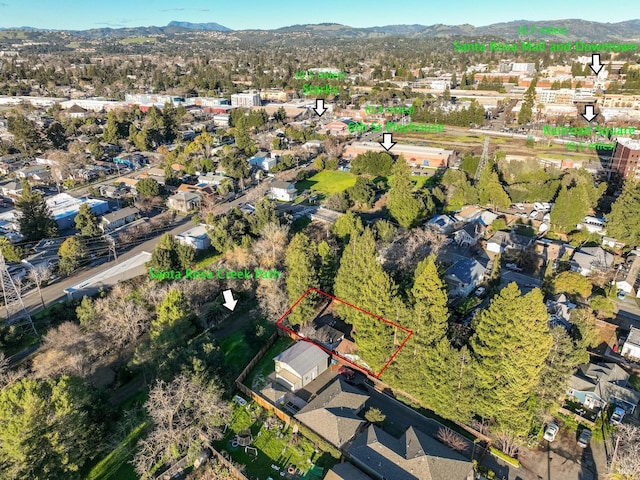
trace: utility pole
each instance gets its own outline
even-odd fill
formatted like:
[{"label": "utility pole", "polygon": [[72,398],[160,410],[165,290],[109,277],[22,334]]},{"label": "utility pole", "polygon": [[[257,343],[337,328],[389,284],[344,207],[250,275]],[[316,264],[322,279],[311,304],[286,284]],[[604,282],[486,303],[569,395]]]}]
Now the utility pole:
[{"label": "utility pole", "polygon": [[486,135],[483,148],[482,156],[474,176],[474,183],[477,183],[479,181],[480,175],[483,169],[486,165],[488,161],[489,141],[489,137]]},{"label": "utility pole", "polygon": [[25,325],[30,326],[36,336],[39,336],[34,326],[32,318],[26,309],[19,291],[8,270],[4,256],[0,250],[0,282],[2,289],[3,297],[6,313],[6,324],[9,325],[21,326]]}]

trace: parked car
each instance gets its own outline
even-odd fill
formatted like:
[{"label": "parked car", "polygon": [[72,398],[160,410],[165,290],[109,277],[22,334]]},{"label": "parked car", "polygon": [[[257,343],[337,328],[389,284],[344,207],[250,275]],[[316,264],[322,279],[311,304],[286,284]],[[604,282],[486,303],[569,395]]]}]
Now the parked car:
[{"label": "parked car", "polygon": [[535,219],[538,215],[538,211],[535,210],[531,212],[529,216],[530,219]]},{"label": "parked car", "polygon": [[559,429],[558,425],[555,423],[550,423],[549,426],[548,424],[544,433],[544,439],[550,442],[554,441]]},{"label": "parked car", "polygon": [[482,286],[475,290],[474,295],[479,297],[480,296],[484,294],[487,288]]},{"label": "parked car", "polygon": [[620,290],[619,292],[618,290],[617,298],[620,300],[624,300],[626,297],[626,292],[622,290]]},{"label": "parked car", "polygon": [[617,425],[621,423],[624,416],[626,412],[623,408],[619,407],[616,407],[613,412],[610,418],[610,424],[613,425]]},{"label": "parked car", "polygon": [[508,269],[518,272],[522,272],[522,268],[518,267],[516,264],[512,263],[508,263],[504,266]]},{"label": "parked car", "polygon": [[338,372],[339,374],[344,376],[345,378],[350,380],[354,378],[356,374],[356,372],[350,368],[344,365],[339,368]]},{"label": "parked car", "polygon": [[586,448],[589,444],[592,436],[592,432],[590,429],[586,428],[584,429],[583,429],[580,435],[577,444],[582,448]]}]

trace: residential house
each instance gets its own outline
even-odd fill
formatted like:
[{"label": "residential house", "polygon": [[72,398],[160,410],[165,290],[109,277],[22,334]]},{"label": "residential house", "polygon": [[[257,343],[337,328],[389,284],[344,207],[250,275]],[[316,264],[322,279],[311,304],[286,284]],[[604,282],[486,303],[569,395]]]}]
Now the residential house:
[{"label": "residential house", "polygon": [[457,480],[472,480],[474,476],[472,461],[468,459],[412,426],[408,428],[398,440],[377,427],[372,425],[368,428],[366,432],[356,438],[347,450],[348,458],[357,466],[375,479],[382,480],[434,480],[438,479]]},{"label": "residential house", "polygon": [[18,170],[23,167],[25,162],[25,158],[23,154],[12,154],[8,155],[0,156],[0,174],[6,175],[10,173]]},{"label": "residential house", "polygon": [[442,234],[448,234],[453,231],[455,227],[457,222],[455,218],[449,215],[436,215],[427,222],[425,224],[426,227],[434,230]]},{"label": "residential house", "polygon": [[307,385],[328,368],[329,355],[320,348],[312,343],[305,341],[298,341],[297,343],[274,358],[275,364],[275,377],[278,382],[292,391],[296,391]]},{"label": "residential house", "polygon": [[571,303],[565,294],[563,293],[552,299],[547,300],[546,303],[547,309],[550,314],[549,321],[549,327],[552,328],[556,326],[562,326],[568,330],[571,328],[571,311],[576,308],[576,304]]},{"label": "residential house", "polygon": [[306,335],[329,350],[334,350],[345,337],[345,333],[329,325],[323,325],[316,329],[314,328]]},{"label": "residential house", "polygon": [[16,172],[16,178],[23,178],[35,183],[39,183],[48,182],[51,180],[51,174],[47,167],[40,165],[32,165],[34,166],[25,167],[21,169]]},{"label": "residential house", "polygon": [[209,172],[198,176],[198,184],[205,184],[210,185],[216,187],[218,186],[227,179],[232,180],[228,177],[221,175],[217,175],[213,172]]},{"label": "residential house", "polygon": [[358,416],[368,400],[369,396],[349,385],[342,378],[338,377],[309,403],[296,414],[295,418],[322,437],[337,448],[341,448],[355,436],[365,424],[364,419]]},{"label": "residential house", "polygon": [[128,207],[121,209],[103,216],[100,222],[100,228],[105,232],[111,231],[130,223],[134,221],[140,212],[138,208],[132,207]]},{"label": "residential house", "polygon": [[456,243],[461,247],[471,247],[476,245],[477,241],[484,236],[485,228],[480,221],[474,221],[467,224],[461,229],[455,232],[453,236]]},{"label": "residential house", "polygon": [[456,220],[461,222],[468,223],[473,221],[479,218],[485,210],[479,207],[475,206],[465,206],[458,212],[454,216]]},{"label": "residential house", "polygon": [[5,196],[13,198],[17,198],[21,196],[23,190],[21,182],[17,181],[12,181],[0,184],[0,192]]},{"label": "residential house", "polygon": [[451,297],[465,297],[471,294],[483,280],[486,272],[486,265],[481,264],[479,261],[473,258],[465,258],[452,265],[445,273],[445,279],[449,287],[449,292]]},{"label": "residential house", "polygon": [[270,198],[282,201],[293,201],[297,196],[297,192],[294,185],[291,183],[280,181],[274,181],[271,185],[270,194]]},{"label": "residential house", "polygon": [[372,478],[361,471],[350,463],[344,462],[334,466],[333,468],[329,470],[323,480],[372,480]]},{"label": "residential house", "polygon": [[624,278],[616,282],[616,287],[628,294],[635,292],[637,297],[640,297],[640,251],[634,250],[629,256],[625,264],[620,271],[624,273]]},{"label": "residential house", "polygon": [[636,362],[640,361],[640,329],[636,328],[632,326],[629,334],[622,348],[621,355],[631,360]]},{"label": "residential house", "polygon": [[167,204],[170,209],[176,210],[180,212],[187,213],[198,208],[203,197],[199,194],[194,192],[179,192],[172,196],[167,199]]},{"label": "residential house", "polygon": [[599,247],[584,247],[576,251],[573,256],[571,263],[571,267],[572,271],[581,273],[584,276],[588,276],[595,271],[603,271],[611,268],[613,264],[614,256],[610,253]]},{"label": "residential house", "polygon": [[612,237],[603,236],[602,241],[602,246],[606,246],[610,248],[617,249],[623,249],[626,244],[623,242],[621,242],[616,239]]},{"label": "residential house", "polygon": [[488,240],[486,248],[488,252],[500,254],[504,253],[506,251],[520,251],[524,250],[530,246],[535,238],[531,237],[528,237],[518,234],[513,231],[508,232],[502,231],[498,231]]},{"label": "residential house", "polygon": [[180,243],[191,246],[197,250],[204,250],[211,246],[211,242],[206,229],[206,225],[200,224],[180,234],[176,235],[176,240]]},{"label": "residential house", "polygon": [[323,150],[323,144],[321,140],[309,140],[304,145],[303,143],[302,148],[309,152],[317,154],[321,153]]},{"label": "residential house", "polygon": [[277,162],[277,158],[269,153],[267,152],[260,152],[253,157],[249,159],[250,166],[259,168],[264,171],[267,172],[276,166]]},{"label": "residential house", "polygon": [[601,410],[610,404],[622,407],[629,413],[633,413],[640,399],[640,392],[636,391],[629,387],[629,374],[618,365],[613,363],[591,364],[581,365],[576,373],[569,379],[567,391],[567,395],[592,410]]}]

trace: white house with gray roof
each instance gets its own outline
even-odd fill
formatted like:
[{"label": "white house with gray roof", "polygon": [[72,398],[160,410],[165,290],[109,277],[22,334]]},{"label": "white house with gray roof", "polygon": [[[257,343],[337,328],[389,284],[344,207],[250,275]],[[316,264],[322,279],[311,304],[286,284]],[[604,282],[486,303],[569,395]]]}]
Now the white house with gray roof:
[{"label": "white house with gray roof", "polygon": [[316,378],[328,368],[328,363],[330,356],[320,348],[312,343],[305,341],[299,341],[291,347],[284,351],[274,358],[275,366],[275,376],[277,381],[291,391],[296,391],[304,387]]}]

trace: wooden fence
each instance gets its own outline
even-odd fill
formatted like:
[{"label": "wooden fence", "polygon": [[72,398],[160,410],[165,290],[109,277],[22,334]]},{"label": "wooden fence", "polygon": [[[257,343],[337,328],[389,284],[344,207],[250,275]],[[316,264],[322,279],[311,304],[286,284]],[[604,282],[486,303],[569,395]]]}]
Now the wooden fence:
[{"label": "wooden fence", "polygon": [[242,383],[248,374],[255,366],[261,359],[266,352],[275,342],[279,335],[279,331],[275,331],[272,336],[268,338],[265,344],[241,372],[235,382],[237,386],[238,383]]}]

